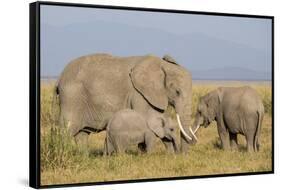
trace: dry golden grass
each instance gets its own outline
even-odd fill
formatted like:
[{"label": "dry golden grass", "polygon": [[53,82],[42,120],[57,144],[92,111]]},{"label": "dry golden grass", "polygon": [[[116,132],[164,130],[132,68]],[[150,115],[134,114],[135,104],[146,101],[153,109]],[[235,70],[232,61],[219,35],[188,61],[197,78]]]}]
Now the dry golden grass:
[{"label": "dry golden grass", "polygon": [[[128,154],[108,157],[103,157],[102,154],[105,132],[90,135],[90,148],[91,152],[89,156],[78,152],[72,139],[60,128],[56,128],[53,124],[54,123],[51,105],[52,101],[52,84],[46,84],[42,85],[41,94],[41,175],[41,185],[56,184],[61,184],[121,180],[184,176],[192,176],[218,174],[251,172],[272,171],[272,140],[271,99],[271,88],[270,84],[249,83],[249,85],[255,88],[261,96],[265,105],[266,113],[262,127],[260,143],[262,147],[258,153],[246,153],[245,137],[239,136],[239,151],[224,151],[220,149],[220,143],[215,122],[211,124],[208,128],[198,130],[198,136],[199,142],[195,145],[190,147],[188,155],[179,154],[177,155],[167,154],[161,142],[157,143],[158,148],[152,155],[142,154],[134,147]],[[194,111],[199,97],[211,90],[221,86],[240,86],[246,83],[227,82],[223,85],[206,83],[202,84],[195,83],[193,87],[193,109]],[[54,129],[51,131],[52,125]]]}]

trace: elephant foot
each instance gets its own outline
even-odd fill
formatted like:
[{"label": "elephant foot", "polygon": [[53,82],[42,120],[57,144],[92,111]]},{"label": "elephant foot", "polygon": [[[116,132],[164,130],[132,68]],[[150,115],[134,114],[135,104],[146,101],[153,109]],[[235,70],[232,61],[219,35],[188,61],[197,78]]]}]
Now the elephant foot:
[{"label": "elephant foot", "polygon": [[253,153],[254,152],[254,148],[251,146],[247,146],[247,152],[249,153]]},{"label": "elephant foot", "polygon": [[221,142],[221,148],[226,151],[232,150],[231,149],[230,142],[226,140],[222,141]]},{"label": "elephant foot", "polygon": [[231,151],[237,151],[238,149],[238,144],[234,142],[235,143],[231,143],[230,145]]}]

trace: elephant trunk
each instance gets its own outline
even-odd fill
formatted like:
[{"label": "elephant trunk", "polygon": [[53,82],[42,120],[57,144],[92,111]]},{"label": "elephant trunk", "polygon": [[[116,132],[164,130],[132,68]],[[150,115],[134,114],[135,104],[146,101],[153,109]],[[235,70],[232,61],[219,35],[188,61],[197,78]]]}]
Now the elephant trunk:
[{"label": "elephant trunk", "polygon": [[181,132],[181,138],[180,143],[181,141],[181,146],[180,148],[182,153],[188,153],[188,151],[190,144],[194,144],[195,143],[197,138],[195,137],[194,139],[194,132],[193,134],[190,130],[191,122],[191,110],[192,106],[191,95],[191,89],[188,89],[188,95],[185,102],[176,102],[175,107],[176,114],[178,123],[178,126]]},{"label": "elephant trunk", "polygon": [[177,141],[177,137],[176,133],[172,133],[171,136],[171,141],[172,147],[174,151],[174,153],[178,153],[179,151],[179,149]]},{"label": "elephant trunk", "polygon": [[179,152],[178,143],[177,145],[175,138],[172,142],[175,153],[178,153]]}]

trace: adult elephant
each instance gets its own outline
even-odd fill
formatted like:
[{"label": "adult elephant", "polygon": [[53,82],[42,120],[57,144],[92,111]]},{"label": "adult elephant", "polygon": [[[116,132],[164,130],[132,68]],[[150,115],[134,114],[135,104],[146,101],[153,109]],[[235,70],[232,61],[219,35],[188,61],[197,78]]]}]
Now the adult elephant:
[{"label": "adult elephant", "polygon": [[[87,144],[88,134],[91,132],[99,132],[106,129],[106,125],[113,114],[121,109],[128,108],[135,110],[143,114],[162,113],[166,111],[169,104],[175,108],[181,132],[181,151],[186,152],[189,144],[194,142],[194,137],[189,129],[191,118],[191,107],[192,85],[191,75],[186,69],[179,65],[169,56],[164,56],[162,59],[152,55],[125,57],[119,57],[106,54],[94,54],[75,59],[66,66],[57,83],[56,91],[59,98],[60,112],[60,119],[61,123],[67,126],[70,132],[75,138],[78,145],[82,146]],[[167,148],[172,150],[173,148]]]}]

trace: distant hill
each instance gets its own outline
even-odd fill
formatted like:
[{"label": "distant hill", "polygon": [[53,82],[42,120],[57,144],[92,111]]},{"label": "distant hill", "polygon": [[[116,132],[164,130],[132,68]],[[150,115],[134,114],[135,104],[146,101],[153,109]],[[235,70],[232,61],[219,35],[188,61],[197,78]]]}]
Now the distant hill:
[{"label": "distant hill", "polygon": [[69,61],[83,55],[102,52],[122,56],[153,54],[161,57],[165,54],[170,54],[182,65],[187,68],[192,72],[194,78],[203,79],[242,79],[265,80],[270,80],[271,67],[270,58],[271,55],[270,50],[263,50],[257,49],[241,44],[212,37],[205,34],[197,33],[191,33],[184,35],[175,34],[153,28],[145,28],[111,22],[95,21],[97,22],[75,24],[62,27],[57,27],[46,24],[42,24],[41,47],[41,74],[45,76],[58,76]]},{"label": "distant hill", "polygon": [[210,80],[262,80],[266,81],[271,80],[271,73],[267,72],[259,72],[248,69],[233,67],[230,67],[226,68],[220,68],[204,70],[196,70],[192,71],[192,78],[194,79],[201,80],[199,79]]}]

